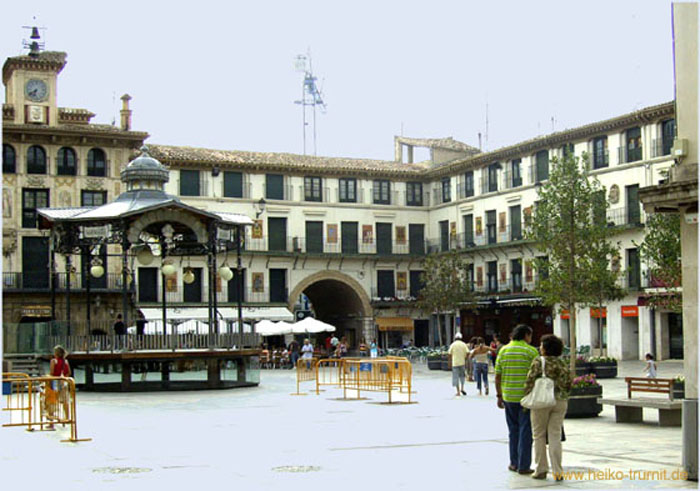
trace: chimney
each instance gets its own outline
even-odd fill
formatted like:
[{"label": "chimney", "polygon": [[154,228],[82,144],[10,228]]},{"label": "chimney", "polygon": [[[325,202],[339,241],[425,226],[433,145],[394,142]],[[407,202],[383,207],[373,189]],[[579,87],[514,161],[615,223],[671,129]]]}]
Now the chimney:
[{"label": "chimney", "polygon": [[121,129],[128,132],[131,128],[131,120],[132,112],[129,108],[129,101],[132,99],[130,95],[125,94],[121,97],[122,103],[122,108],[120,112],[121,120]]}]

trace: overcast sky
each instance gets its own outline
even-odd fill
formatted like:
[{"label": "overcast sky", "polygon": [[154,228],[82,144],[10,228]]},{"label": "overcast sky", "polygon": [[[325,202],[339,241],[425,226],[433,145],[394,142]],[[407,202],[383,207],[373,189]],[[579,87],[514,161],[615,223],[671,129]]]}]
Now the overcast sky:
[{"label": "overcast sky", "polygon": [[[488,139],[483,148],[491,150],[539,135],[593,122],[673,99],[671,4],[667,1],[492,2],[444,1],[400,2],[362,1],[219,1],[173,2],[121,0],[117,2],[37,0],[4,4],[0,25],[0,44],[4,57],[22,54],[21,41],[30,35],[21,26],[31,24],[33,15],[45,30],[46,49],[68,52],[68,63],[59,78],[59,106],[87,108],[97,114],[93,122],[112,122],[122,93],[131,94],[134,129],[150,132],[148,142],[225,149],[302,153],[302,113],[294,101],[300,98],[303,75],[294,70],[294,57],[311,50],[314,71],[328,108],[326,114],[317,113],[319,155],[393,160],[393,135],[414,137],[452,137],[478,147],[478,132],[485,134],[488,103]],[[307,139],[307,153],[313,153],[312,138]]]}]

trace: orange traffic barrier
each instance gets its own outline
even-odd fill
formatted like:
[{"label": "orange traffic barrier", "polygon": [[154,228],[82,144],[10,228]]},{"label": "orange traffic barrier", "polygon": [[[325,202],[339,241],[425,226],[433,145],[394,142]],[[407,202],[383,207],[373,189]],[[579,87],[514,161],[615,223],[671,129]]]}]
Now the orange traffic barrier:
[{"label": "orange traffic barrier", "polygon": [[10,411],[10,423],[4,423],[3,427],[27,426],[28,431],[33,431],[37,425],[41,431],[53,430],[55,425],[70,426],[70,438],[61,441],[66,442],[88,441],[92,439],[78,439],[77,429],[76,396],[74,379],[62,377],[29,377],[25,374],[9,373],[3,373],[3,384],[9,383],[10,387],[4,411]]},{"label": "orange traffic barrier", "polygon": [[296,378],[297,392],[290,395],[308,395],[305,393],[300,393],[300,386],[301,382],[313,381],[316,380],[316,367],[319,359],[301,359],[297,360],[296,371]]}]

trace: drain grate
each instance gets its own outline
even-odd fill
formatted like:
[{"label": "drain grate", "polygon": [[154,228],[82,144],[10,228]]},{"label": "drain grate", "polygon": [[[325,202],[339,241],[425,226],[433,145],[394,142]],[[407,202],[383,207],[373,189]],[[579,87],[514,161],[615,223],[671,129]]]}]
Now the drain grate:
[{"label": "drain grate", "polygon": [[93,469],[93,473],[118,474],[134,474],[150,472],[153,470],[150,468],[124,467],[102,467]]},{"label": "drain grate", "polygon": [[275,467],[271,469],[276,472],[298,473],[302,473],[315,472],[320,471],[320,467],[316,466],[282,466],[278,467]]}]

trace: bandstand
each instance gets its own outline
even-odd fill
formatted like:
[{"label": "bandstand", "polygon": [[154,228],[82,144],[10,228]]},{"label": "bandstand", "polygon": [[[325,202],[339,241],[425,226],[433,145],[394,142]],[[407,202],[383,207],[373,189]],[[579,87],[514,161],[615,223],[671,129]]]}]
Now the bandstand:
[{"label": "bandstand", "polygon": [[[100,278],[105,273],[101,258],[108,254],[120,257],[122,311],[124,326],[145,322],[143,318],[135,319],[135,295],[133,285],[139,281],[134,271],[136,260],[142,265],[160,263],[160,330],[123,335],[91,329],[89,307],[86,322],[79,322],[80,329],[71,329],[70,288],[65,295],[66,319],[59,323],[65,328],[51,336],[50,343],[61,344],[70,352],[69,360],[82,376],[77,377],[78,387],[88,390],[132,391],[145,390],[182,390],[249,386],[258,384],[258,336],[253,332],[244,333],[243,308],[239,299],[236,313],[224,320],[219,308],[214,284],[221,280],[228,281],[234,276],[226,261],[220,267],[218,257],[236,251],[237,271],[241,272],[241,245],[245,227],[254,223],[249,217],[240,214],[197,209],[164,192],[164,186],[169,178],[168,171],[159,161],[150,156],[144,145],[140,155],[128,164],[120,176],[127,189],[112,202],[97,207],[45,208],[37,210],[40,228],[49,231],[51,260],[51,284],[52,316],[55,321],[57,271],[55,258],[57,254],[65,256],[66,275],[70,274],[74,255],[79,255],[88,268],[86,294],[90,306],[90,278]],[[198,318],[208,327],[205,333],[177,333],[182,317],[170,319],[166,284],[175,271],[175,262],[189,261],[193,257],[205,258],[208,283],[206,313]],[[242,298],[242,274],[237,274],[238,299]],[[188,269],[181,280],[188,283]],[[160,374],[156,381],[150,373]],[[149,292],[155,299],[158,292]]]}]

